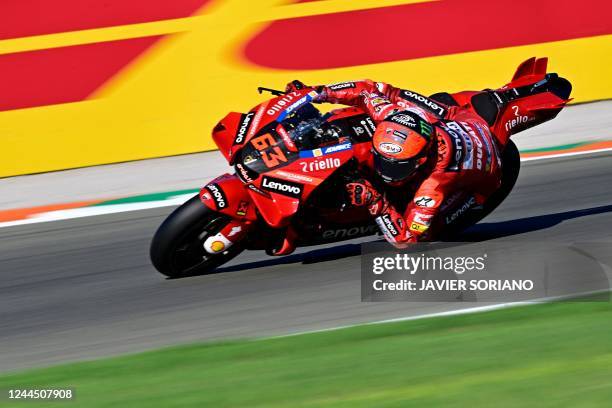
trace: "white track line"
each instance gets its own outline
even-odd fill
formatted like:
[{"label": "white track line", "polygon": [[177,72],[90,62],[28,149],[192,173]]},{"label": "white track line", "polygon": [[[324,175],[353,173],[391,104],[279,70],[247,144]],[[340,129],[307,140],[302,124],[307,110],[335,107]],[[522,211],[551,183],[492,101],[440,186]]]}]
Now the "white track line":
[{"label": "white track line", "polygon": [[608,292],[612,291],[612,289],[607,289],[560,296],[543,298],[526,301],[509,302],[447,311],[429,313],[417,315],[395,318],[369,322],[359,323],[328,328],[303,331],[282,335],[266,337],[255,339],[256,341],[270,339],[297,336],[304,334],[326,332],[361,326],[373,325],[390,323],[410,321],[432,318],[462,315],[481,313],[503,309],[546,303],[550,303],[556,301],[569,300]]},{"label": "white track line", "polygon": [[[64,210],[53,211],[37,214],[27,219],[4,222],[0,222],[0,228],[25,225],[46,222],[65,220],[77,218],[134,211],[171,206],[177,206],[182,204],[194,195],[192,194],[185,195],[173,196],[165,200],[151,201],[136,203],[132,203],[105,205]],[[557,158],[594,154],[603,152],[612,151],[612,148],[604,148],[604,149],[575,152],[562,153],[544,156],[521,158],[521,162],[524,162]]]},{"label": "white track line", "polygon": [[193,194],[173,196],[165,200],[152,201],[106,205],[53,211],[37,214],[28,219],[4,222],[0,222],[0,228],[5,227],[18,226],[45,222],[74,219],[99,215],[119,213],[171,206],[179,206],[195,195]]}]

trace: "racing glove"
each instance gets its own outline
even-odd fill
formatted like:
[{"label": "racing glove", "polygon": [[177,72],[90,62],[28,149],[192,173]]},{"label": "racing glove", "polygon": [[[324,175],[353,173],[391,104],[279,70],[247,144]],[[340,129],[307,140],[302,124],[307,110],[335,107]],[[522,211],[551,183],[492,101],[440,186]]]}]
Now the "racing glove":
[{"label": "racing glove", "polygon": [[379,208],[379,203],[382,199],[381,194],[373,187],[371,183],[364,179],[346,184],[346,190],[349,196],[351,204],[354,206],[367,206],[369,209],[373,207]]},{"label": "racing glove", "polygon": [[317,96],[313,98],[312,102],[316,103],[325,102],[326,95],[324,91],[324,87],[322,86],[311,87],[306,85],[302,82],[298,80],[293,80],[287,84],[285,88],[285,92],[288,93],[300,90],[307,88],[310,88],[316,92],[317,92]]},{"label": "racing glove", "polygon": [[298,80],[293,80],[286,85],[285,90],[286,93],[292,92],[303,89],[307,87],[304,83]]}]

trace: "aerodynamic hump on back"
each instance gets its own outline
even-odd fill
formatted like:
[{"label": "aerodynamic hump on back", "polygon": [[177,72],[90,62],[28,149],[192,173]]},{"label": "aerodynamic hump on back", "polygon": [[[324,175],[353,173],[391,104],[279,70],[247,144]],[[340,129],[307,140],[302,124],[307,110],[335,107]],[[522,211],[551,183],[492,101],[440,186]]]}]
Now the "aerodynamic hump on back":
[{"label": "aerodynamic hump on back", "polygon": [[546,74],[548,59],[547,57],[537,59],[536,57],[533,57],[520,64],[515,73],[511,81],[516,81],[522,77],[530,76],[534,75],[538,75],[542,76]]},{"label": "aerodynamic hump on back", "polygon": [[568,80],[559,76],[555,73],[547,73],[548,58],[533,57],[519,64],[511,82],[495,90],[487,90],[469,95],[469,103],[473,108],[488,124],[500,144],[504,147],[511,135],[538,125],[554,118],[568,102],[572,87]]}]

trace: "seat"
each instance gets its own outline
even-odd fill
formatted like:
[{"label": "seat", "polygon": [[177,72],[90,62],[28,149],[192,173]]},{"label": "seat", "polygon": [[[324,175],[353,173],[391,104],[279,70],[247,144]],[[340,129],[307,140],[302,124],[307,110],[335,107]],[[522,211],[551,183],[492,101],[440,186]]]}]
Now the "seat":
[{"label": "seat", "polygon": [[475,112],[485,120],[489,126],[493,126],[497,117],[499,112],[499,108],[491,92],[487,91],[473,95],[470,101],[473,108]]},{"label": "seat", "polygon": [[458,104],[452,96],[452,95],[446,92],[437,92],[439,93],[432,94],[429,98],[437,102],[439,102],[448,106],[458,106]]}]

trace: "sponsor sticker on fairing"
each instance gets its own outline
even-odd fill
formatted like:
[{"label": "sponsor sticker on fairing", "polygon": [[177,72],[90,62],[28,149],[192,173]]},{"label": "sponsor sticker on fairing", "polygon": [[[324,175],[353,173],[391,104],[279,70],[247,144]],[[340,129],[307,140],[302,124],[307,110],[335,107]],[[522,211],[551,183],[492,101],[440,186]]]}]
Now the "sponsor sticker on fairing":
[{"label": "sponsor sticker on fairing", "polygon": [[291,151],[295,152],[298,150],[297,149],[293,141],[288,133],[281,124],[280,124],[276,130],[281,137],[286,147]]},{"label": "sponsor sticker on fairing", "polygon": [[335,169],[340,167],[341,163],[340,158],[335,158],[329,157],[320,160],[306,161],[297,163],[301,166],[302,172],[306,173],[311,172],[326,170]]},{"label": "sponsor sticker on fairing", "polygon": [[243,143],[247,134],[253,118],[256,114],[254,112],[250,112],[242,115],[239,125],[237,133],[234,140],[234,145],[239,145]]},{"label": "sponsor sticker on fairing", "polygon": [[272,116],[280,112],[290,103],[301,93],[295,91],[285,95],[281,98],[277,100],[274,104],[267,109],[266,113],[271,116]]},{"label": "sponsor sticker on fairing", "polygon": [[[281,177],[297,181],[299,181],[307,183],[315,183],[315,178],[300,174],[288,172],[283,170],[278,170],[273,173],[273,174]],[[320,179],[316,179],[316,181],[321,181]]]},{"label": "sponsor sticker on fairing", "polygon": [[349,142],[345,143],[339,145],[331,146],[324,148],[323,149],[323,153],[324,155],[329,154],[331,154],[347,150],[352,148],[352,144]]},{"label": "sponsor sticker on fairing", "polygon": [[217,210],[221,210],[227,207],[228,205],[227,199],[222,189],[217,185],[217,184],[213,183],[206,186],[205,189],[209,191],[215,203]]},{"label": "sponsor sticker on fairing", "polygon": [[270,198],[271,197],[269,193],[260,189],[254,185],[252,184],[248,184],[247,187],[251,190],[259,194],[268,198]]},{"label": "sponsor sticker on fairing", "polygon": [[236,213],[236,215],[241,216],[245,216],[247,213],[249,205],[249,202],[245,201],[240,201],[237,208]]},{"label": "sponsor sticker on fairing", "polygon": [[230,237],[232,237],[238,234],[242,231],[242,227],[240,226],[234,226],[230,231],[228,235]]},{"label": "sponsor sticker on fairing", "polygon": [[351,149],[353,145],[349,142],[323,148],[316,148],[318,149],[300,151],[299,156],[302,158],[320,157],[325,155],[332,154],[340,152]]},{"label": "sponsor sticker on fairing", "polygon": [[268,104],[267,102],[264,104],[262,104],[256,113],[251,125],[249,127],[248,133],[248,137],[252,137],[254,135],[258,128],[261,121],[263,115],[266,111],[266,108]]},{"label": "sponsor sticker on fairing", "polygon": [[241,180],[245,183],[250,183],[257,179],[259,175],[255,172],[247,168],[244,164],[240,163],[235,164],[236,173]]},{"label": "sponsor sticker on fairing", "polygon": [[326,230],[321,234],[324,239],[334,239],[351,237],[355,237],[374,234],[376,231],[376,225],[368,225],[366,226],[357,226],[348,228],[344,228],[330,229]]},{"label": "sponsor sticker on fairing", "polygon": [[317,91],[312,91],[307,94],[289,106],[278,116],[277,121],[281,121],[285,119],[289,115],[305,104],[311,102],[317,95]]},{"label": "sponsor sticker on fairing", "polygon": [[510,131],[516,127],[516,126],[524,124],[534,119],[532,117],[531,120],[528,116],[520,114],[518,105],[514,105],[510,107],[513,110],[515,117],[511,119],[508,120],[505,124],[505,130],[509,132]]},{"label": "sponsor sticker on fairing", "polygon": [[302,194],[304,185],[280,179],[267,176],[264,176],[262,180],[261,186],[263,190],[272,192],[296,198],[300,198]]}]

